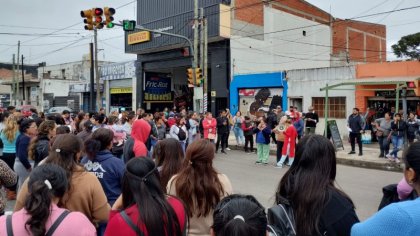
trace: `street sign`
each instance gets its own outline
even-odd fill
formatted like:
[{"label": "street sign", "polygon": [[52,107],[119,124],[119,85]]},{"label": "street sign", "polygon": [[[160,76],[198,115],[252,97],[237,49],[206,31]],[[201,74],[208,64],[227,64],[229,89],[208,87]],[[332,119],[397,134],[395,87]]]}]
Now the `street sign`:
[{"label": "street sign", "polygon": [[335,120],[331,120],[327,122],[328,126],[328,128],[331,134],[332,140],[336,149],[341,148],[344,150],[344,146],[341,138],[337,124]]}]

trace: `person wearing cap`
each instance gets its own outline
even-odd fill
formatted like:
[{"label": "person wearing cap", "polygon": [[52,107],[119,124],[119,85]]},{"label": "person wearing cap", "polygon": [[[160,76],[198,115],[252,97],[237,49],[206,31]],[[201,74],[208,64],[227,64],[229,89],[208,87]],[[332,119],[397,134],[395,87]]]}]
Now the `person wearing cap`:
[{"label": "person wearing cap", "polygon": [[315,113],[313,106],[310,106],[308,109],[308,113],[305,114],[305,135],[314,134],[315,134],[316,126],[319,121],[319,117],[317,113]]}]

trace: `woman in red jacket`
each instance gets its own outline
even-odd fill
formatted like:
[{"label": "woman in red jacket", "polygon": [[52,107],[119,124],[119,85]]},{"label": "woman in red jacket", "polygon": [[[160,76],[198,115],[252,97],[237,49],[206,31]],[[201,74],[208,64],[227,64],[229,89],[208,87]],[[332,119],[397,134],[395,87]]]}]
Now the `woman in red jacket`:
[{"label": "woman in red jacket", "polygon": [[288,166],[291,166],[294,160],[295,154],[296,139],[298,135],[296,129],[292,124],[292,121],[290,117],[287,117],[287,120],[285,121],[285,125],[289,127],[284,131],[279,131],[284,133],[284,142],[282,150],[282,156],[280,160],[276,165],[276,167],[282,168],[286,159],[287,155],[289,156]]},{"label": "woman in red jacket", "polygon": [[206,114],[206,118],[204,119],[202,123],[203,125],[204,135],[204,139],[208,139],[212,142],[214,143],[216,136],[216,128],[217,124],[216,119],[213,118],[211,112],[207,112]]}]

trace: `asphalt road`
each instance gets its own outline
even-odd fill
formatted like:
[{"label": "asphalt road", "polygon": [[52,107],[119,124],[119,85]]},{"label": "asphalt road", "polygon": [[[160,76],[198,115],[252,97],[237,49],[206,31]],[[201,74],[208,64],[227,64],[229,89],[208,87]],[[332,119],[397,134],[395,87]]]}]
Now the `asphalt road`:
[{"label": "asphalt road", "polygon": [[[249,154],[239,151],[228,151],[228,155],[222,154],[217,154],[215,161],[215,165],[218,171],[227,175],[232,183],[234,192],[237,193],[254,195],[265,207],[271,207],[274,203],[274,195],[278,184],[283,175],[287,171],[287,167],[279,170],[272,165],[265,166],[254,164],[257,158],[257,154]],[[337,172],[336,185],[350,196],[356,206],[356,211],[361,221],[366,219],[376,212],[382,196],[382,187],[391,183],[397,183],[403,177],[402,173],[375,170],[338,165]],[[275,164],[275,156],[270,156],[270,163]]]},{"label": "asphalt road", "polygon": [[[265,207],[271,207],[274,203],[274,194],[278,184],[283,175],[287,171],[287,167],[279,170],[272,165],[264,166],[254,164],[257,158],[257,154],[247,154],[241,151],[233,151],[228,151],[228,155],[222,154],[217,154],[215,161],[215,166],[218,171],[227,175],[232,183],[234,192],[238,193],[254,195]],[[349,195],[356,205],[356,211],[361,221],[375,213],[382,197],[382,187],[391,183],[396,183],[403,177],[402,173],[393,172],[351,167],[338,165],[337,174],[336,185]],[[6,211],[12,210],[14,205],[14,201],[9,201],[7,205]],[[275,164],[275,156],[270,156],[270,163]]]}]

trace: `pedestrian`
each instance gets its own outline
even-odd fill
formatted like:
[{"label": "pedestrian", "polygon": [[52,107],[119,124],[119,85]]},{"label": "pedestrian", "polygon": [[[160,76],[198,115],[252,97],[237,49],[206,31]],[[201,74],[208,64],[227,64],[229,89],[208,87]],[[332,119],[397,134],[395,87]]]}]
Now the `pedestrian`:
[{"label": "pedestrian", "polygon": [[131,137],[126,141],[124,146],[123,149],[123,159],[126,164],[131,158],[138,157],[147,157],[148,153],[146,143],[148,139],[150,132],[151,128],[150,124],[146,121],[142,119],[141,119],[134,121],[132,128]]},{"label": "pedestrian", "polygon": [[179,141],[179,143],[181,146],[184,153],[185,153],[186,144],[188,135],[188,132],[186,128],[185,123],[186,122],[184,117],[178,117],[176,121],[176,125],[172,126],[169,133],[171,138],[173,138]]},{"label": "pedestrian", "polygon": [[355,143],[357,139],[357,141],[359,149],[359,156],[363,156],[362,145],[362,138],[361,138],[363,131],[364,133],[365,122],[363,118],[360,114],[358,108],[353,108],[353,113],[349,116],[347,124],[347,126],[349,130],[349,137],[351,144],[351,151],[347,154],[355,154]]},{"label": "pedestrian", "polygon": [[159,174],[152,159],[146,158],[136,158],[131,160],[127,163],[122,182],[122,194],[115,203],[110,214],[110,219],[105,232],[105,236],[123,235],[126,236],[151,235],[168,236],[176,236],[187,235],[184,233],[187,229],[187,219],[185,210],[182,202],[175,197],[167,196],[162,190],[159,180]]},{"label": "pedestrian", "polygon": [[233,129],[237,144],[237,147],[244,145],[245,141],[244,138],[244,134],[242,129],[242,125],[244,121],[244,120],[240,111],[237,111],[235,116],[233,118]]},{"label": "pedestrian", "polygon": [[253,153],[254,151],[254,139],[253,135],[254,125],[252,121],[249,116],[245,116],[244,122],[242,124],[242,129],[244,133],[245,139],[245,146],[244,148],[246,153]]},{"label": "pedestrian", "polygon": [[305,135],[314,134],[315,134],[316,129],[316,125],[317,125],[319,121],[319,117],[317,113],[314,110],[313,106],[309,106],[308,111],[305,115]]},{"label": "pedestrian", "polygon": [[181,170],[184,157],[184,153],[182,149],[177,140],[172,138],[169,138],[158,142],[156,146],[153,154],[153,158],[155,161],[159,172],[160,180],[161,185],[163,190],[166,192],[166,187],[169,180]]},{"label": "pedestrian", "polygon": [[230,130],[229,127],[230,120],[227,118],[227,114],[226,110],[220,110],[219,112],[219,116],[217,119],[217,139],[216,148],[215,152],[217,153],[220,145],[221,145],[221,152],[225,154],[227,154],[225,150],[227,150],[227,142]]},{"label": "pedestrian", "polygon": [[[310,135],[302,138],[296,148],[296,153],[295,160],[290,168],[284,175],[279,183],[275,196],[275,204],[280,206],[273,207],[268,211],[284,215],[280,207],[291,209],[291,215],[294,219],[294,226],[295,231],[294,235],[332,235],[349,236],[352,225],[359,221],[354,209],[354,205],[351,199],[342,191],[335,187],[336,169],[336,151],[332,143],[326,137],[319,135]],[[268,217],[270,226],[280,227],[277,223],[285,220],[272,217]]]},{"label": "pedestrian", "polygon": [[[416,198],[415,200],[404,201],[388,205],[382,209],[377,213],[365,221],[354,225],[351,231],[351,236],[366,236],[370,235],[393,236],[393,235],[406,236],[417,235],[420,230],[420,198]],[[404,160],[405,164],[404,176],[408,184],[415,189],[418,194],[420,191],[420,180],[418,177],[420,173],[420,142],[415,142],[409,146],[405,154]]]},{"label": "pedestrian", "polygon": [[27,197],[25,203],[25,207],[9,216],[4,216],[0,218],[0,235],[12,235],[8,232],[11,232],[15,235],[23,236],[42,235],[58,235],[67,236],[74,235],[97,236],[95,228],[86,216],[79,212],[70,211],[58,206],[59,201],[63,198],[69,189],[69,185],[65,170],[58,165],[50,164],[45,164],[34,169],[30,176],[28,184],[30,193]]},{"label": "pedestrian", "polygon": [[391,134],[389,135],[392,141],[393,146],[393,150],[388,154],[386,156],[391,162],[400,163],[400,162],[397,155],[399,151],[403,149],[405,133],[407,129],[407,126],[405,121],[401,120],[401,115],[397,112],[394,116],[394,120],[391,124]]},{"label": "pedestrian", "polygon": [[93,132],[100,128],[104,128],[106,125],[105,126],[106,116],[103,114],[97,114],[99,113],[92,115],[91,122],[92,122],[94,126],[92,130]]},{"label": "pedestrian", "polygon": [[[0,158],[2,160],[8,165],[10,169],[14,170],[14,166],[16,158],[16,142],[20,134],[19,130],[19,126],[14,116],[9,116],[6,120],[5,126],[1,133],[0,137],[2,141],[3,145],[3,154]],[[16,185],[6,187],[6,194],[8,200],[16,200],[16,195],[17,185]]]},{"label": "pedestrian", "polygon": [[86,120],[88,121],[83,122],[83,131],[77,134],[77,137],[81,138],[81,139],[84,143],[92,134],[93,125],[91,121],[90,120]]},{"label": "pedestrian", "polygon": [[295,153],[296,140],[298,135],[296,130],[293,124],[292,123],[292,119],[290,116],[286,116],[285,123],[285,127],[287,127],[283,133],[280,129],[279,132],[282,132],[284,135],[284,143],[282,149],[282,155],[280,160],[276,165],[277,168],[282,168],[285,162],[287,157],[288,157],[288,161],[287,165],[290,166],[293,164]]},{"label": "pedestrian", "polygon": [[158,116],[155,116],[155,122],[157,129],[158,137],[157,135],[158,141],[163,140],[166,138],[166,126],[164,120],[164,116],[160,115],[156,115]]},{"label": "pedestrian", "polygon": [[213,215],[213,224],[211,228],[211,236],[264,236],[268,235],[267,229],[267,220],[264,207],[258,202],[254,196],[250,195],[245,195],[233,194],[222,199],[216,206]]},{"label": "pedestrian", "polygon": [[40,162],[48,156],[50,148],[50,142],[56,135],[56,125],[54,121],[45,121],[43,122],[42,122],[38,129],[38,135],[30,141],[30,143],[28,149],[28,157],[32,160],[34,161],[34,167],[37,167]]},{"label": "pedestrian", "polygon": [[227,108],[225,109],[226,113],[226,117],[228,120],[228,132],[225,140],[226,146],[226,150],[230,151],[231,149],[229,147],[229,139],[230,133],[232,129],[233,122],[233,118],[229,108]]},{"label": "pedestrian", "polygon": [[133,123],[134,123],[135,119],[136,118],[134,113],[129,113],[125,118],[124,124],[123,126],[123,130],[126,134],[127,139],[131,136],[131,132]]},{"label": "pedestrian", "polygon": [[207,112],[206,115],[206,117],[204,118],[202,123],[203,127],[203,133],[204,139],[208,139],[210,142],[215,143],[216,136],[217,130],[217,120],[214,118],[213,117],[211,112]]},{"label": "pedestrian", "polygon": [[199,123],[197,115],[197,113],[195,112],[190,114],[188,119],[187,124],[189,124],[188,135],[188,144],[190,144],[200,138],[199,127]]},{"label": "pedestrian", "polygon": [[[84,214],[92,223],[105,222],[108,220],[110,207],[103,189],[98,179],[92,174],[87,172],[79,163],[83,145],[81,139],[72,134],[63,134],[57,136],[55,141],[48,156],[37,168],[45,164],[54,164],[63,168],[66,173],[66,177],[69,182],[69,190],[63,198],[60,198],[60,206],[71,211],[78,211]],[[24,207],[32,187],[26,180],[18,195],[14,210],[15,212],[20,210]]]},{"label": "pedestrian", "polygon": [[[6,188],[10,188],[16,185],[17,181],[17,176],[15,172],[9,167],[7,163],[2,160],[0,160],[0,188],[4,186]],[[0,216],[4,215],[5,210],[6,206],[7,200],[5,199],[3,194],[0,194]],[[7,198],[9,198],[10,194],[9,195],[8,193]]]},{"label": "pedestrian", "polygon": [[267,165],[268,163],[269,154],[270,150],[270,136],[272,132],[271,131],[270,127],[268,127],[266,118],[264,117],[260,117],[258,126],[252,131],[256,134],[257,152],[258,158],[256,162],[254,163],[258,164],[262,164]]},{"label": "pedestrian", "polygon": [[209,141],[204,139],[200,139],[190,145],[187,150],[182,169],[179,173],[171,178],[167,186],[167,193],[177,197],[184,202],[189,219],[189,224],[188,235],[193,236],[209,236],[211,225],[213,221],[213,207],[225,196],[232,194],[232,187],[230,181],[226,175],[218,173],[213,166],[213,160],[215,157],[215,146]]},{"label": "pedestrian", "polygon": [[414,140],[416,137],[417,130],[419,129],[419,121],[417,120],[414,112],[410,112],[409,115],[409,117],[406,122],[407,128],[407,139],[410,145],[411,144],[415,141]]},{"label": "pedestrian", "polygon": [[375,120],[373,126],[377,127],[376,128],[376,136],[378,140],[380,149],[380,153],[379,158],[385,158],[385,157],[389,152],[390,144],[389,135],[391,131],[391,123],[392,121],[389,112],[385,113],[384,118],[380,118]]},{"label": "pedestrian", "polygon": [[286,115],[282,108],[282,106],[277,106],[276,108],[277,122],[279,123],[282,117],[284,117]]},{"label": "pedestrian", "polygon": [[272,132],[276,134],[277,147],[276,152],[276,164],[280,162],[282,155],[282,151],[285,139],[285,135],[284,133],[288,128],[290,124],[287,124],[286,122],[287,118],[285,115],[279,122],[279,123]]},{"label": "pedestrian", "polygon": [[300,140],[304,133],[304,123],[301,115],[300,115],[294,120],[293,124],[297,132],[298,136],[297,135],[298,140]]},{"label": "pedestrian", "polygon": [[[278,125],[277,116],[276,112],[277,113],[276,109],[273,109],[272,112],[269,113],[267,117],[267,123],[268,127],[272,130],[276,129],[274,128]],[[273,131],[270,135],[270,136],[275,144],[276,144],[276,139],[275,134]]]},{"label": "pedestrian", "polygon": [[37,127],[34,120],[30,119],[21,120],[19,130],[21,134],[16,141],[16,158],[14,166],[14,170],[18,176],[18,180],[17,191],[19,192],[24,182],[29,175],[34,165],[34,161],[28,158],[28,149],[31,139],[37,135]]}]

